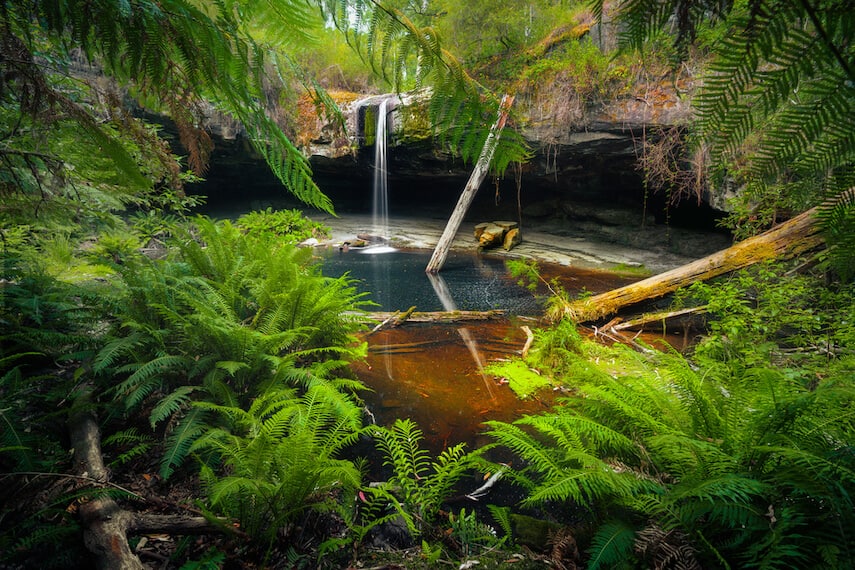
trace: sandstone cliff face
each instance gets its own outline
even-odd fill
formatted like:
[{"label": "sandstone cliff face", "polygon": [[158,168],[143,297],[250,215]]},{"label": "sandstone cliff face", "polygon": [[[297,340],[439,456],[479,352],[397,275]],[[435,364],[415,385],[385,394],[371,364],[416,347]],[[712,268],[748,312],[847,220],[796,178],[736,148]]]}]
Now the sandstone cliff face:
[{"label": "sandstone cliff face", "polygon": [[[655,138],[660,129],[684,126],[691,116],[690,96],[691,83],[685,79],[677,82],[663,81],[641,85],[632,92],[612,101],[597,103],[584,102],[564,85],[553,84],[529,86],[516,96],[515,110],[520,120],[517,125],[533,152],[533,159],[522,167],[518,180],[528,190],[581,201],[607,201],[635,206],[645,200],[638,160],[643,140]],[[408,180],[419,179],[418,185],[464,180],[473,166],[443,152],[432,144],[430,125],[417,92],[398,95],[390,94],[355,97],[341,105],[347,129],[331,137],[335,125],[318,119],[301,121],[315,132],[301,139],[311,141],[302,147],[310,155],[315,172],[323,176],[339,172],[349,177],[367,177],[373,163],[377,111],[381,100],[389,99],[389,146],[390,176]],[[505,186],[505,194],[515,190],[511,171],[497,187]]]},{"label": "sandstone cliff face", "polygon": [[[646,192],[638,161],[644,140],[655,140],[662,130],[686,125],[691,117],[691,95],[695,86],[688,74],[675,80],[669,77],[637,82],[632,88],[622,88],[620,96],[594,102],[580,95],[569,82],[543,81],[522,87],[515,98],[516,127],[521,131],[532,152],[532,159],[518,169],[509,169],[503,180],[484,182],[492,185],[493,202],[518,209],[514,196],[521,191],[526,196],[522,204],[534,217],[567,210],[567,202],[604,204],[612,207],[651,211],[661,215],[663,197]],[[291,118],[282,121],[293,141],[309,156],[315,176],[322,190],[336,199],[336,203],[355,210],[366,206],[366,199],[360,189],[369,188],[374,166],[377,114],[381,102],[387,100],[390,189],[397,193],[396,200],[432,199],[453,204],[473,167],[433,145],[431,127],[418,93],[364,95],[333,91],[329,93],[341,110],[341,116],[318,116],[315,104],[306,96],[287,111]],[[215,118],[207,126],[215,134],[221,129],[229,147],[242,139],[230,122],[219,129]],[[703,201],[719,210],[724,210],[722,197],[706,193]]]}]

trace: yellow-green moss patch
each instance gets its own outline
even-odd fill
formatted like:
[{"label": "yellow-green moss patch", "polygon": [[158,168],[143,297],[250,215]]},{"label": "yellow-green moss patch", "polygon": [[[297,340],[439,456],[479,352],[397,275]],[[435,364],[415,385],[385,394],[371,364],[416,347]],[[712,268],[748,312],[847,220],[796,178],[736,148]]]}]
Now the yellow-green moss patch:
[{"label": "yellow-green moss patch", "polygon": [[521,360],[513,360],[515,361],[493,363],[486,367],[486,372],[497,377],[507,380],[511,389],[521,398],[525,398],[540,389],[551,385],[550,379],[535,372],[527,366],[525,362]]}]

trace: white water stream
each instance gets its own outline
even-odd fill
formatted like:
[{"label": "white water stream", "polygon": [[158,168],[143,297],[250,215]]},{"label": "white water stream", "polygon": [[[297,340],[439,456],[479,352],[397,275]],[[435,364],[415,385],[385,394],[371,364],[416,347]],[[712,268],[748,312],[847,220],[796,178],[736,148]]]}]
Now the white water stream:
[{"label": "white water stream", "polygon": [[375,139],[375,161],[374,166],[372,212],[373,234],[385,241],[389,239],[388,177],[387,162],[387,120],[389,99],[383,99],[378,106]]}]

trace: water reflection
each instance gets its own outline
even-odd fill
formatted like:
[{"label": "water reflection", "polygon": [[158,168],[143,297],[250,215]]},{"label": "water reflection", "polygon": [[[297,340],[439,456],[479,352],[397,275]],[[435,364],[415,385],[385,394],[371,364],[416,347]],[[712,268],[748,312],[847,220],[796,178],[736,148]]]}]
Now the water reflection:
[{"label": "water reflection", "polygon": [[[355,374],[372,390],[362,395],[379,424],[389,425],[397,418],[410,418],[416,422],[425,435],[425,442],[432,452],[440,452],[444,445],[467,442],[469,449],[487,441],[481,441],[484,420],[511,421],[525,413],[533,413],[547,408],[552,395],[551,391],[537,398],[522,401],[505,385],[498,385],[492,377],[483,375],[454,325],[440,325],[411,324],[401,327],[379,331],[369,336],[369,352],[365,362],[354,365]],[[484,322],[468,330],[483,363],[519,352],[525,341],[525,335],[516,323],[506,320]]]},{"label": "water reflection", "polygon": [[[448,444],[464,442],[471,448],[480,445],[485,420],[511,421],[526,413],[536,413],[552,404],[552,391],[543,393],[521,401],[509,388],[483,372],[486,363],[520,353],[527,336],[520,327],[532,321],[518,322],[514,318],[480,322],[472,326],[408,324],[368,335],[369,351],[366,361],[353,366],[355,373],[371,390],[363,395],[369,410],[380,424],[389,425],[397,418],[411,418],[425,434],[425,444],[437,454]],[[326,275],[339,276],[347,272],[360,281],[361,291],[367,291],[383,311],[405,310],[414,305],[419,311],[504,309],[513,315],[536,315],[540,310],[531,293],[515,283],[500,260],[452,252],[442,272],[433,278],[423,271],[431,252],[399,251],[382,255],[361,255],[353,250],[346,253],[329,252],[321,268]],[[630,281],[613,275],[570,268],[549,267],[544,263],[545,276],[557,278],[571,294],[584,289],[593,292],[607,290]]]},{"label": "water reflection", "polygon": [[[415,305],[418,311],[435,311],[446,310],[424,270],[430,255],[430,251],[400,250],[379,255],[361,255],[357,249],[351,248],[349,252],[340,252],[336,249],[323,253],[322,270],[324,274],[337,277],[347,273],[359,281],[359,290],[370,293],[370,298],[379,305],[376,310],[386,311],[405,310]],[[451,252],[441,274],[458,310],[484,310],[501,309],[513,314],[534,315],[540,312],[538,302],[528,290],[519,286],[507,270],[502,260],[457,252]],[[375,248],[365,248],[367,254]]]},{"label": "water reflection", "polygon": [[[471,355],[483,380],[491,399],[495,401],[495,397],[491,388],[490,383],[484,373],[484,364],[479,351],[477,343],[467,327],[458,327],[457,331],[463,340]],[[444,310],[450,312],[458,310],[450,291],[442,275],[431,273],[425,273],[430,282]]]}]

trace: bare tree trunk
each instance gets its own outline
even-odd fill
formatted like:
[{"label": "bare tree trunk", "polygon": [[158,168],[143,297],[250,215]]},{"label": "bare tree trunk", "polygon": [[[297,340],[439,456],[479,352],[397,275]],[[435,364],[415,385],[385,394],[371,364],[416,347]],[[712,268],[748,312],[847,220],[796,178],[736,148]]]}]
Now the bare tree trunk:
[{"label": "bare tree trunk", "polygon": [[793,257],[817,247],[823,242],[813,216],[817,211],[813,208],[759,235],[749,238],[726,249],[672,270],[620,288],[587,298],[566,303],[560,316],[568,316],[578,323],[596,320],[614,314],[623,308],[642,301],[658,298],[697,281],[703,281],[759,262],[776,258]]},{"label": "bare tree trunk", "polygon": [[426,272],[435,274],[440,271],[446,260],[449,248],[470,205],[475,195],[487,173],[503,128],[506,122],[509,110],[513,103],[515,97],[511,95],[504,95],[500,104],[498,119],[491,129],[486,140],[480,156],[451,216],[426,268]]}]

